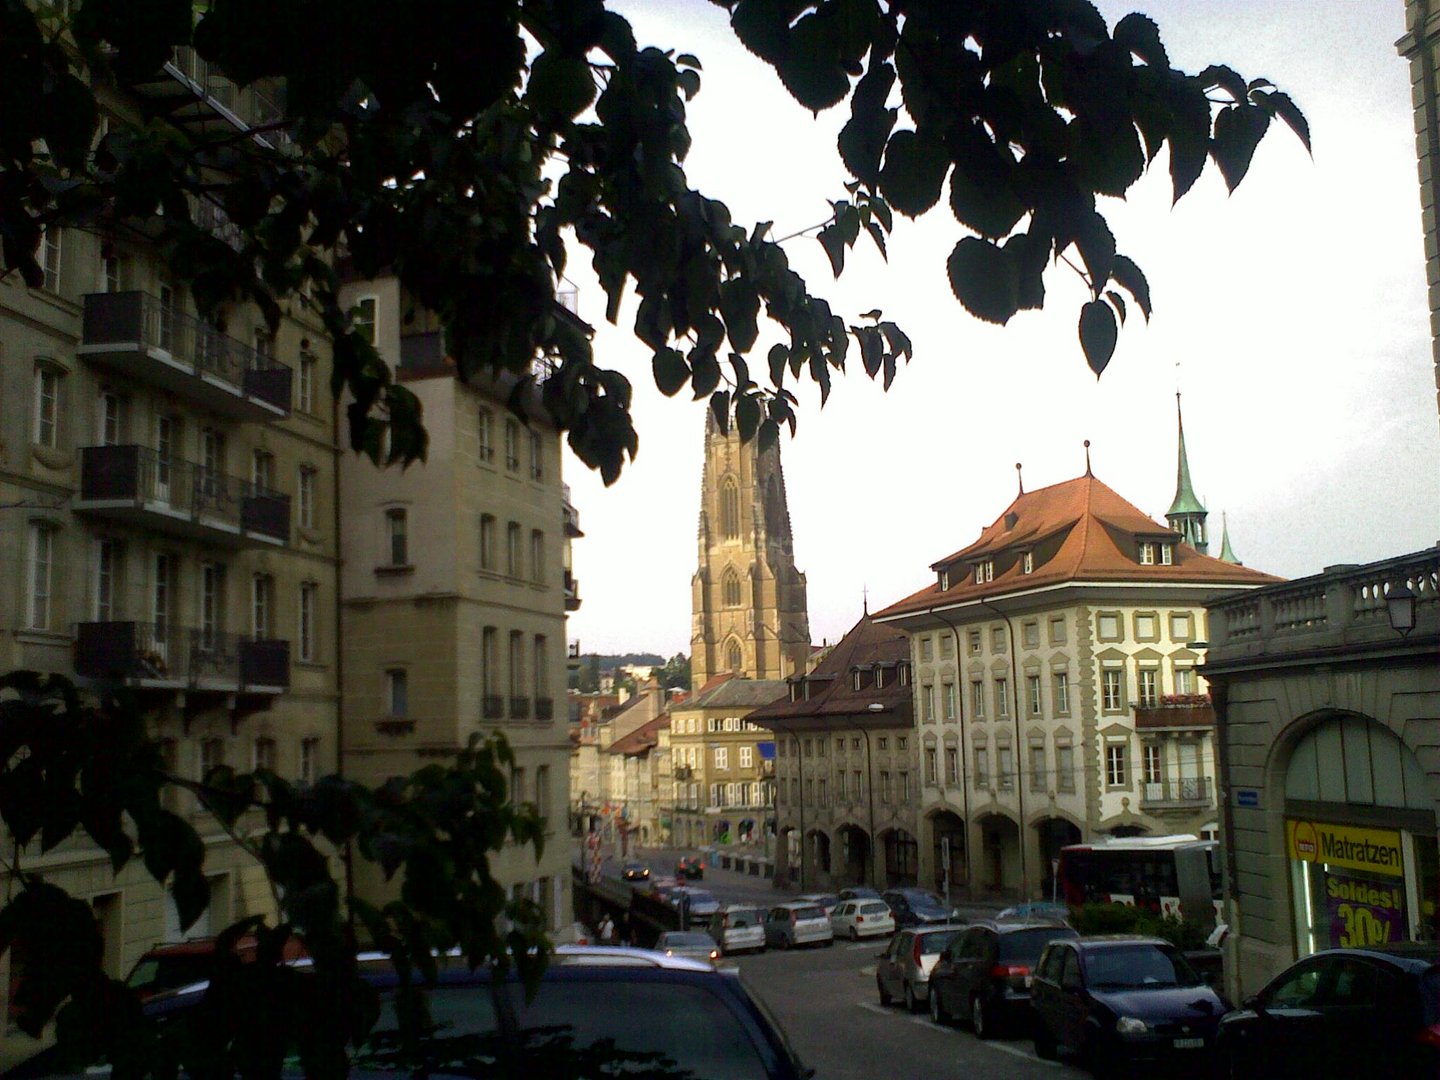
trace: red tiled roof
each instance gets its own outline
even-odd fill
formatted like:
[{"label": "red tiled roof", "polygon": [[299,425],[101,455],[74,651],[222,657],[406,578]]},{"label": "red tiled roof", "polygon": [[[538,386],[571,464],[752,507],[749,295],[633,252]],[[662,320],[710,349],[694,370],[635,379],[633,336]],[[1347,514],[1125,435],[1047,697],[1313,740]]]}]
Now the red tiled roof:
[{"label": "red tiled roof", "polygon": [[668,713],[663,713],[656,718],[641,725],[624,736],[616,740],[606,749],[606,753],[619,754],[640,754],[658,745],[658,732],[669,726],[670,720]]},{"label": "red tiled roof", "polygon": [[[910,685],[899,680],[896,666],[910,658],[908,635],[897,629],[876,623],[867,614],[852,628],[806,678],[811,684],[809,698],[791,702],[787,695],[748,714],[746,719],[768,726],[784,726],[785,721],[813,717],[873,717],[892,727],[899,715],[908,724],[912,710]],[[876,689],[871,678],[866,678],[860,690],[852,689],[851,668],[878,665],[886,668],[885,684]]]},{"label": "red tiled roof", "polygon": [[[951,588],[941,591],[938,581],[876,613],[881,619],[927,609],[937,604],[954,604],[1071,582],[1140,582],[1162,584],[1209,584],[1239,587],[1269,584],[1283,579],[1199,553],[1166,525],[1159,525],[1091,474],[1021,495],[971,544],[932,564],[933,571],[950,570]],[[1140,539],[1162,540],[1173,545],[1172,565],[1140,565],[1136,548]],[[977,585],[973,572],[974,562],[994,561],[994,579]],[[1021,555],[1026,549],[1034,552],[1034,566],[1031,574],[1022,574]]]}]

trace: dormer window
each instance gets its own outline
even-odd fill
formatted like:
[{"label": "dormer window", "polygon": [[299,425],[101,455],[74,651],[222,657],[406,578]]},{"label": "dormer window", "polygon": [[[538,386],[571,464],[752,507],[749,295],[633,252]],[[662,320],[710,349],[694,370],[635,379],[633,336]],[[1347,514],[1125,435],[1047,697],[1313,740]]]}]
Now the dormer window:
[{"label": "dormer window", "polygon": [[903,661],[898,665],[897,672],[900,686],[908,686],[910,682],[911,664],[907,661]]},{"label": "dormer window", "polygon": [[1157,544],[1150,542],[1141,542],[1139,546],[1139,561],[1141,565],[1155,565],[1157,561]]},{"label": "dormer window", "polygon": [[862,683],[863,679],[861,670],[857,667],[851,669],[852,683],[852,690],[859,691],[862,687]]},{"label": "dormer window", "polygon": [[1160,545],[1160,561],[1162,565],[1173,565],[1173,545],[1169,543],[1164,543]]},{"label": "dormer window", "polygon": [[941,591],[947,591],[950,587],[950,578],[949,569],[940,570],[938,579],[939,583],[939,587]]},{"label": "dormer window", "polygon": [[994,565],[992,560],[987,560],[974,564],[974,582],[977,584],[983,584],[993,580],[994,570]]},{"label": "dormer window", "polygon": [[790,699],[792,702],[802,700],[801,680],[792,680],[790,683]]},{"label": "dormer window", "polygon": [[877,690],[883,688],[884,684],[884,669],[877,666],[874,670],[874,685]]},{"label": "dormer window", "polygon": [[1021,557],[1021,572],[1026,575],[1031,574],[1034,568],[1033,552],[1029,551],[1025,551]]}]

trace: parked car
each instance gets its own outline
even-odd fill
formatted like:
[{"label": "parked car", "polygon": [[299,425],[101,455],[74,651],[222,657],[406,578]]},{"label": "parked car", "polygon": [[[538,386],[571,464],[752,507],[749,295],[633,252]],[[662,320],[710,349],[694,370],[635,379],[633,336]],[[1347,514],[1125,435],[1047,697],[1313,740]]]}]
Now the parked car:
[{"label": "parked car", "polygon": [[728,905],[712,916],[709,925],[709,933],[719,944],[722,953],[727,955],[749,950],[764,951],[766,944],[763,911],[748,905]]},{"label": "parked car", "polygon": [[[204,981],[210,977],[218,940],[212,936],[156,946],[146,951],[133,966],[126,978],[126,984],[135,991],[142,1001],[152,996]],[[244,935],[235,942],[234,952],[243,963],[255,960],[258,941],[254,935]],[[284,960],[293,961],[305,955],[303,944],[298,937],[290,937],[281,952]]]},{"label": "parked car", "polygon": [[681,886],[673,889],[668,899],[669,904],[687,910],[685,928],[705,927],[713,915],[720,910],[721,905],[714,895],[706,890],[687,886]]},{"label": "parked car", "polygon": [[853,941],[858,941],[861,937],[886,936],[893,933],[896,927],[895,921],[889,907],[882,899],[867,900],[846,900],[841,902],[830,916],[830,924],[835,936],[847,936]]},{"label": "parked car", "polygon": [[947,945],[930,972],[928,1001],[931,1019],[937,1023],[948,1023],[952,1017],[966,1017],[978,1038],[988,1038],[1008,1027],[1030,1029],[1029,989],[1033,968],[1045,947],[1052,941],[1079,937],[1075,930],[1059,923],[984,920],[971,925]]},{"label": "parked car", "polygon": [[668,956],[678,956],[708,963],[712,963],[720,958],[721,953],[717,942],[708,932],[674,930],[661,932],[654,948]]},{"label": "parked car", "polygon": [[1230,1005],[1205,983],[1176,947],[1162,939],[1127,935],[1106,935],[1050,943],[1036,967],[1031,988],[1034,1042],[1037,1056],[1052,1061],[1060,1050],[1070,1051],[1089,1063],[1098,1075],[1108,1075],[1141,1063],[1154,1068],[1208,1070],[1218,1025]]},{"label": "parked car", "polygon": [[876,983],[881,1005],[888,1005],[896,998],[902,999],[908,1012],[918,1012],[928,1000],[930,972],[944,948],[962,931],[960,927],[943,926],[939,927],[919,927],[897,931],[885,952],[880,954],[876,972]]},{"label": "parked car", "polygon": [[651,875],[651,871],[648,865],[638,861],[628,861],[623,865],[622,876],[626,882],[647,882]]},{"label": "parked car", "polygon": [[797,896],[797,900],[814,904],[823,908],[828,918],[831,914],[840,901],[838,896],[833,893],[810,893]]},{"label": "parked car", "polygon": [[840,889],[837,895],[839,900],[866,899],[880,899],[879,891],[869,886],[856,885]]},{"label": "parked car", "polygon": [[765,936],[767,945],[784,949],[805,944],[833,944],[834,936],[830,921],[818,905],[801,902],[790,902],[772,907],[767,913],[765,923]]},{"label": "parked car", "polygon": [[884,891],[880,897],[889,905],[897,927],[901,928],[922,925],[945,923],[958,917],[958,912],[948,905],[934,892],[917,888],[902,888]]},{"label": "parked car", "polygon": [[1415,943],[1370,949],[1333,949],[1306,957],[1279,974],[1266,987],[1220,1021],[1216,1053],[1226,1076],[1237,1078],[1287,1076],[1435,1077],[1440,1074],[1440,943]]},{"label": "parked car", "polygon": [[1039,920],[1068,923],[1070,918],[1070,910],[1066,904],[1047,901],[1030,901],[1002,909],[994,918],[1004,921],[1017,920]]},{"label": "parked car", "polygon": [[684,855],[678,860],[675,875],[678,880],[701,880],[704,876],[705,865],[702,857],[698,855]]}]

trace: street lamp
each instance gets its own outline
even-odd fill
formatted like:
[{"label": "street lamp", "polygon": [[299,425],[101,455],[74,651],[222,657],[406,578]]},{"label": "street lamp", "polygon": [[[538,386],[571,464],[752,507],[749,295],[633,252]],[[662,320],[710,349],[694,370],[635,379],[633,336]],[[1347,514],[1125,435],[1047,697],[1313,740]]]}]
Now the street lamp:
[{"label": "street lamp", "polygon": [[1415,627],[1417,595],[1402,582],[1387,591],[1386,596],[1389,622],[1392,628],[1404,637]]}]

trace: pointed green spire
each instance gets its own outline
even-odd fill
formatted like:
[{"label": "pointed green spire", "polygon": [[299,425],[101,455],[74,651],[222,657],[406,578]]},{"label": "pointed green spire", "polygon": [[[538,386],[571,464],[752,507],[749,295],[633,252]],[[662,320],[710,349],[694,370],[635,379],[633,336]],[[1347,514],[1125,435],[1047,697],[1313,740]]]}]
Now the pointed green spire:
[{"label": "pointed green spire", "polygon": [[1207,552],[1208,544],[1205,533],[1205,522],[1207,511],[1194,492],[1191,478],[1185,441],[1179,391],[1176,395],[1178,436],[1177,486],[1173,502],[1166,515],[1167,521],[1173,529],[1181,534],[1185,542],[1203,554]]},{"label": "pointed green spire", "polygon": [[1221,561],[1235,565],[1243,565],[1233,552],[1228,534],[1228,516],[1222,513],[1222,548],[1220,556]]}]

